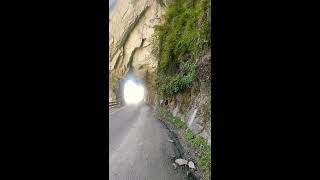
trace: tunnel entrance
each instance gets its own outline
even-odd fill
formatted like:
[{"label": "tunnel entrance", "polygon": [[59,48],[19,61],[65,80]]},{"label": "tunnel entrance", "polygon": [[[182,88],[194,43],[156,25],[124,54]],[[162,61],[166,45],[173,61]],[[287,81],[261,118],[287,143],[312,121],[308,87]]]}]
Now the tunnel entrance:
[{"label": "tunnel entrance", "polygon": [[141,102],[144,101],[145,97],[145,89],[143,85],[143,82],[136,77],[133,73],[129,71],[119,82],[118,98],[121,104],[121,105],[130,104],[136,104]]}]

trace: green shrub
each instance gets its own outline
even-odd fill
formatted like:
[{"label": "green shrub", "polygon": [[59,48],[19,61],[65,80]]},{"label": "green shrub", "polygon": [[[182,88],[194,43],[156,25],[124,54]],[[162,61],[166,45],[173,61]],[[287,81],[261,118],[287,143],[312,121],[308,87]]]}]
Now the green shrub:
[{"label": "green shrub", "polygon": [[163,77],[162,82],[160,80],[158,83],[159,89],[161,93],[164,97],[171,97],[184,90],[188,88],[191,88],[196,76],[195,71],[195,66],[193,63],[189,62],[182,62],[180,66],[181,71],[180,72],[179,74],[173,76],[169,76]]},{"label": "green shrub", "polygon": [[200,55],[203,50],[210,45],[210,36],[211,28],[210,19],[208,16],[208,12],[210,12],[211,7],[210,0],[172,0],[169,4],[165,16],[165,22],[161,25],[155,26],[155,34],[154,49],[153,53],[159,58],[159,65],[157,71],[157,89],[160,95],[167,97],[173,96],[186,89],[191,88],[195,79],[195,61]]}]

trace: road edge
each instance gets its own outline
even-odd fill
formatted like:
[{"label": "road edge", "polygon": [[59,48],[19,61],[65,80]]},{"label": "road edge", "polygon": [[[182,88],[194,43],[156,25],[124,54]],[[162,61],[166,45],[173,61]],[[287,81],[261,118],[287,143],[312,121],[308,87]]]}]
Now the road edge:
[{"label": "road edge", "polygon": [[[174,144],[175,150],[177,156],[175,157],[173,157],[172,162],[174,162],[174,160],[180,158],[195,162],[196,162],[195,159],[196,159],[194,153],[192,153],[193,150],[187,146],[187,141],[185,140],[183,135],[172,125],[164,120],[158,115],[156,111],[153,111],[154,115],[159,122],[164,126],[164,128],[168,130],[168,134],[171,139],[173,142],[172,143]],[[188,179],[198,180],[202,180],[203,174],[198,168],[195,170],[191,169],[187,167],[183,167],[183,171],[185,171],[187,173],[188,177]]]}]

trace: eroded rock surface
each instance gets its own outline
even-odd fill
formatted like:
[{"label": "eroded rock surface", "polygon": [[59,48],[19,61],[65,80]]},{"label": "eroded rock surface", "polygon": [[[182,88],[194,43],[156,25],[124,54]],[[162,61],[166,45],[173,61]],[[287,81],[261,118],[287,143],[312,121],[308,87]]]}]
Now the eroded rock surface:
[{"label": "eroded rock surface", "polygon": [[151,52],[152,50],[151,42],[152,44],[152,36],[154,33],[154,26],[161,23],[161,19],[164,12],[164,4],[157,0],[118,0],[111,13],[110,12],[109,27],[109,93],[109,99],[116,99],[117,84],[120,79],[131,69],[134,74],[139,78],[143,78],[147,72],[154,72],[157,66],[157,60]]},{"label": "eroded rock surface", "polygon": [[168,103],[167,108],[170,109],[174,116],[179,116],[187,125],[192,131],[195,134],[199,135],[205,139],[206,139],[208,144],[211,144],[211,109],[210,105],[211,89],[211,50],[209,50],[197,61],[198,80],[199,80],[198,84],[194,85],[194,89],[198,90],[190,90],[179,94],[175,97],[171,99],[168,99]]}]

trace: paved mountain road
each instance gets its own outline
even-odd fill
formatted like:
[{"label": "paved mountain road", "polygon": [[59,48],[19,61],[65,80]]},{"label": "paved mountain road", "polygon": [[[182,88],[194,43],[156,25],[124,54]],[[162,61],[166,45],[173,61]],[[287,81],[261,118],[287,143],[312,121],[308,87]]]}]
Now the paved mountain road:
[{"label": "paved mountain road", "polygon": [[114,180],[183,180],[187,179],[186,172],[183,172],[181,168],[173,169],[171,157],[175,155],[174,143],[169,142],[168,130],[163,125],[160,121],[154,118],[149,107],[143,104],[139,105],[133,105],[112,109],[109,113],[109,179]]}]

